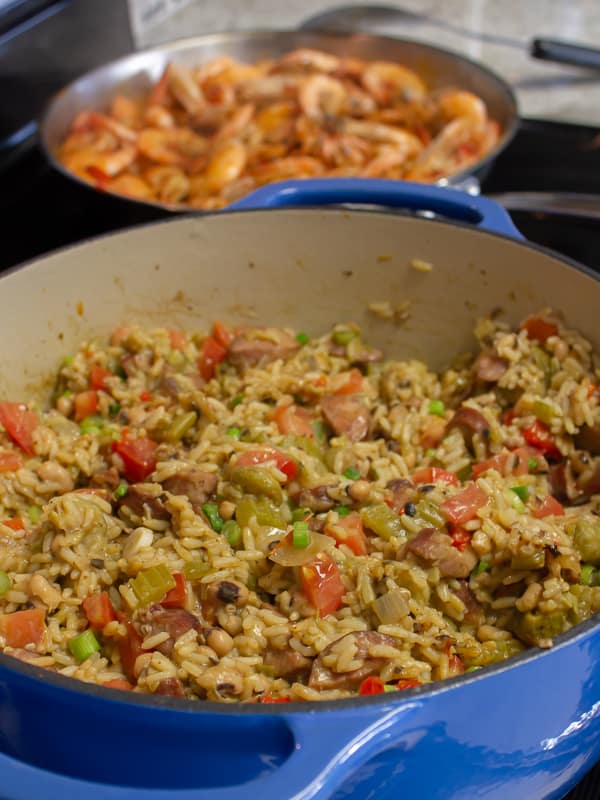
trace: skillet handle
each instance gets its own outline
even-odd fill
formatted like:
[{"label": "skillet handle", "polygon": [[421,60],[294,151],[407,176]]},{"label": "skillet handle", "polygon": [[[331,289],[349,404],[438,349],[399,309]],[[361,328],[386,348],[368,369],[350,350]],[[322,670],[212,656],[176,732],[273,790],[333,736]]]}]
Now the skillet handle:
[{"label": "skillet handle", "polygon": [[412,740],[408,737],[412,727],[409,723],[422,706],[420,701],[383,705],[378,703],[344,712],[306,712],[282,715],[295,743],[287,760],[270,772],[245,783],[230,786],[156,789],[147,787],[119,786],[83,780],[43,770],[0,753],[0,800],[28,800],[39,797],[59,797],[63,800],[196,800],[239,800],[243,797],[258,797],[262,800],[327,800],[358,768],[390,746],[402,747],[408,752]]},{"label": "skillet handle", "polygon": [[536,38],[530,42],[530,54],[537,59],[592,69],[600,69],[600,48],[581,45],[566,41],[554,39]]},{"label": "skillet handle", "polygon": [[351,203],[377,205],[419,211],[430,211],[454,220],[469,223],[482,229],[518,239],[523,238],[506,211],[494,202],[482,196],[475,197],[455,189],[394,180],[351,178],[313,178],[306,180],[293,180],[265,185],[229,206],[226,210],[254,209],[293,206],[308,206]]}]

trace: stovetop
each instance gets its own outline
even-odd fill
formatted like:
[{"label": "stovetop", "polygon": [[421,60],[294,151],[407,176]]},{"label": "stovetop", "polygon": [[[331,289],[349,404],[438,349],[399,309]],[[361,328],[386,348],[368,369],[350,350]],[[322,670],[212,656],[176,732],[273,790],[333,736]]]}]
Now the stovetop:
[{"label": "stovetop", "polygon": [[[50,167],[36,146],[25,149],[0,165],[0,211],[4,232],[0,256],[0,271],[53,249],[114,230],[161,217],[165,213],[150,209],[138,209],[135,205],[113,200],[69,181]],[[482,190],[485,194],[523,191],[536,191],[600,193],[600,129],[525,119],[513,141],[496,162],[482,183]],[[515,224],[528,239],[569,256],[600,272],[600,227],[597,219],[520,211],[512,213]],[[597,800],[600,796],[600,768],[599,764],[564,800]]]}]

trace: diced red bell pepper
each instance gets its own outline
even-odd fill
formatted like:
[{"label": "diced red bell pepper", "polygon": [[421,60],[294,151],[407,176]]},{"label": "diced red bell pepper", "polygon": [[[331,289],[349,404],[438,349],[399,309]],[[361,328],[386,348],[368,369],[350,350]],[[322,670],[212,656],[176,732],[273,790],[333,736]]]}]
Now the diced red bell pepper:
[{"label": "diced red bell pepper", "polygon": [[381,694],[385,692],[385,686],[381,678],[374,676],[369,676],[362,681],[359,687],[358,694],[362,696],[367,696]]},{"label": "diced red bell pepper", "polygon": [[29,455],[34,455],[33,437],[32,435],[38,424],[38,419],[36,413],[28,409],[25,404],[12,402],[2,402],[0,405],[0,423],[3,425],[11,439]]},{"label": "diced red bell pepper", "polygon": [[131,682],[135,684],[137,680],[134,670],[136,661],[139,655],[145,652],[141,646],[143,638],[130,621],[124,619],[124,624],[127,631],[126,636],[119,640],[119,652],[121,660],[121,665],[124,673]]},{"label": "diced red bell pepper", "polygon": [[487,500],[487,494],[474,483],[463,490],[454,496],[449,498],[442,503],[440,507],[442,512],[448,521],[456,525],[461,525],[469,521],[475,517],[478,510],[486,504]]},{"label": "diced red bell pepper", "polygon": [[287,696],[274,697],[268,694],[266,694],[257,698],[256,702],[260,704],[275,704],[286,703],[291,702],[291,697]]},{"label": "diced red bell pepper", "polygon": [[153,393],[148,390],[144,390],[139,394],[139,398],[141,402],[150,402],[152,399],[152,394]]},{"label": "diced red bell pepper", "polygon": [[537,341],[543,344],[551,336],[557,335],[558,331],[558,326],[553,322],[546,320],[542,317],[532,316],[523,321],[521,325],[521,329],[526,331],[529,338]]},{"label": "diced red bell pepper", "polygon": [[91,626],[99,630],[103,629],[109,622],[116,620],[116,614],[111,602],[109,595],[105,590],[88,596],[82,603],[82,607]]},{"label": "diced red bell pepper", "polygon": [[125,477],[131,482],[137,482],[145,480],[146,477],[153,472],[156,466],[156,456],[157,444],[149,438],[142,437],[135,439],[125,438],[113,444],[113,450],[123,459]]},{"label": "diced red bell pepper", "polygon": [[186,597],[186,584],[184,575],[181,573],[174,573],[172,577],[175,581],[175,586],[169,590],[160,603],[164,608],[183,608]]},{"label": "diced red bell pepper", "polygon": [[41,608],[33,608],[0,615],[0,633],[5,639],[7,645],[16,648],[22,648],[30,644],[38,645],[46,632],[45,617],[45,610]]},{"label": "diced red bell pepper", "polygon": [[314,431],[311,424],[315,418],[315,414],[302,407],[292,404],[275,407],[273,418],[277,425],[280,432],[286,434],[314,438]]},{"label": "diced red bell pepper", "polygon": [[400,679],[396,684],[396,688],[400,690],[404,690],[417,687],[422,685],[422,683],[418,681],[410,679]]},{"label": "diced red bell pepper", "polygon": [[227,348],[213,336],[207,336],[203,341],[200,354],[198,361],[198,368],[203,379],[207,381],[214,377],[216,366],[224,360],[227,354]]},{"label": "diced red bell pepper", "polygon": [[472,533],[460,527],[452,527],[450,535],[452,539],[452,546],[456,547],[459,551],[464,551],[471,541]]},{"label": "diced red bell pepper", "polygon": [[17,452],[8,452],[0,453],[0,473],[16,471],[23,466],[23,461],[21,457]]},{"label": "diced red bell pepper", "polygon": [[538,419],[532,425],[527,428],[522,429],[521,433],[526,442],[546,456],[557,459],[562,457],[561,453],[555,443],[551,433],[546,425]]},{"label": "diced red bell pepper", "polygon": [[227,349],[229,345],[233,338],[233,334],[225,325],[225,324],[219,321],[215,321],[213,324],[213,336],[221,345]]},{"label": "diced red bell pepper", "polygon": [[75,421],[80,421],[96,413],[98,406],[98,395],[96,389],[92,389],[76,394],[73,399],[74,405],[74,415]]},{"label": "diced red bell pepper", "polygon": [[322,618],[336,611],[340,606],[346,591],[336,562],[327,553],[321,553],[311,562],[300,568],[301,583],[303,591],[309,601],[316,609]]},{"label": "diced red bell pepper", "polygon": [[16,517],[3,520],[2,523],[4,525],[15,531],[22,530],[25,528],[24,521],[19,517]]},{"label": "diced red bell pepper", "polygon": [[365,535],[362,519],[358,512],[352,512],[344,517],[340,517],[338,521],[334,524],[329,523],[324,526],[324,534],[333,537],[338,545],[343,544],[349,547],[352,552],[357,556],[366,555],[368,551],[366,533]]},{"label": "diced red bell pepper", "polygon": [[552,495],[548,495],[542,500],[540,504],[531,514],[536,518],[541,519],[548,516],[561,516],[565,513],[562,504],[555,498]]},{"label": "diced red bell pepper", "polygon": [[234,467],[241,467],[254,466],[270,462],[274,463],[278,470],[285,474],[288,480],[293,480],[298,474],[299,469],[297,463],[291,458],[275,448],[266,447],[260,449],[245,451],[235,461]]},{"label": "diced red bell pepper", "polygon": [[114,374],[111,371],[103,367],[97,365],[93,365],[90,372],[90,382],[93,389],[97,390],[108,391],[105,380]]},{"label": "diced red bell pepper", "polygon": [[426,467],[416,471],[412,477],[414,483],[418,485],[435,483],[440,480],[450,485],[458,485],[458,479],[456,473],[436,467]]}]

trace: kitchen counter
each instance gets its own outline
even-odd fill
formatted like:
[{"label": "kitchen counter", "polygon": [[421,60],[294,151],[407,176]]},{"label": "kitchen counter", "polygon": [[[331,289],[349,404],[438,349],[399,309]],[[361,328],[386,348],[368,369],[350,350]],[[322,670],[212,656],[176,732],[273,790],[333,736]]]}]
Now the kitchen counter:
[{"label": "kitchen counter", "polygon": [[[486,64],[511,84],[516,92],[522,116],[600,126],[600,72],[535,60],[528,55],[528,44],[535,37],[558,38],[600,48],[600,3],[596,0],[533,0],[529,2],[488,0],[403,0],[388,4],[429,18],[374,19],[360,25],[363,31],[419,40],[453,50]],[[227,2],[195,2],[185,4],[169,18],[137,33],[137,46],[144,47],[171,39],[219,31],[264,28],[294,28],[309,18],[341,4],[341,1],[307,0],[288,2],[277,0],[227,0]]]}]

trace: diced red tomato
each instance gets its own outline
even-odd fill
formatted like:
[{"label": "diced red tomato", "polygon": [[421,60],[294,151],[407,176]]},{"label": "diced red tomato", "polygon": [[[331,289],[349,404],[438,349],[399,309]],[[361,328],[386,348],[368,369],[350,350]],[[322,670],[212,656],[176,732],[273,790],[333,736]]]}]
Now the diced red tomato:
[{"label": "diced red tomato", "polygon": [[381,694],[385,692],[385,686],[381,678],[374,676],[369,676],[362,681],[359,687],[358,694],[362,696],[367,696]]},{"label": "diced red tomato", "polygon": [[293,480],[298,474],[298,466],[295,461],[280,451],[274,448],[265,447],[260,449],[246,451],[239,456],[235,462],[235,467],[243,467],[259,465],[270,462],[274,462],[277,469],[285,474],[289,480]]},{"label": "diced red tomato", "polygon": [[169,330],[169,336],[171,349],[176,350],[182,350],[186,347],[188,340],[186,333],[182,331],[178,330]]},{"label": "diced red tomato", "polygon": [[216,366],[224,360],[227,354],[227,348],[213,336],[207,336],[203,341],[200,354],[198,361],[198,368],[203,379],[207,381],[214,377]]},{"label": "diced red tomato", "polygon": [[233,334],[223,323],[219,321],[215,321],[213,324],[213,336],[221,345],[227,349],[229,345],[233,338]]},{"label": "diced red tomato", "polygon": [[358,512],[352,512],[344,517],[340,517],[337,523],[333,524],[326,524],[324,528],[324,533],[334,538],[338,545],[343,544],[349,547],[356,556],[366,555],[368,551],[367,544],[367,538],[365,533],[361,516]]},{"label": "diced red tomato", "polygon": [[2,524],[11,529],[16,531],[25,529],[24,521],[19,517],[12,518],[6,519],[2,521]]},{"label": "diced red tomato", "polygon": [[328,380],[326,374],[321,374],[316,377],[310,381],[311,385],[318,388],[323,388],[327,386]]},{"label": "diced red tomato", "polygon": [[500,416],[500,421],[505,425],[510,425],[514,420],[518,416],[513,407],[502,412]]},{"label": "diced red tomato", "polygon": [[136,684],[136,678],[134,670],[136,660],[144,651],[141,646],[143,641],[143,638],[130,621],[124,619],[124,624],[126,628],[127,632],[126,636],[119,640],[119,650],[123,672],[132,683]]},{"label": "diced red tomato", "polygon": [[502,452],[491,457],[484,461],[472,465],[472,474],[475,479],[488,470],[493,469],[503,475],[505,474],[506,466],[509,455],[508,452]]},{"label": "diced red tomato", "polygon": [[98,395],[96,390],[92,389],[76,394],[73,399],[74,403],[74,415],[75,421],[80,421],[96,413],[98,406]]},{"label": "diced red tomato", "polygon": [[110,680],[103,683],[102,686],[115,689],[121,690],[132,691],[134,687],[129,681],[122,679],[116,678]]},{"label": "diced red tomato", "polygon": [[451,531],[452,545],[461,551],[464,551],[468,544],[470,544],[472,536],[471,532],[467,531],[463,528],[459,527],[453,527]]},{"label": "diced red tomato", "polygon": [[140,391],[139,397],[140,401],[144,402],[148,402],[152,400],[152,394],[149,390],[145,390],[141,392]]},{"label": "diced red tomato", "polygon": [[542,454],[551,458],[561,458],[561,454],[555,443],[553,438],[547,426],[538,419],[532,425],[527,428],[522,429],[521,433],[526,442],[533,447],[537,448]]},{"label": "diced red tomato", "polygon": [[549,516],[561,516],[565,513],[562,504],[557,499],[550,495],[549,495],[543,499],[540,504],[532,513],[534,517],[540,519]]},{"label": "diced red tomato", "polygon": [[526,331],[529,338],[544,343],[551,336],[558,334],[558,326],[554,323],[536,316],[526,318],[521,325],[521,329]]},{"label": "diced red tomato", "polygon": [[[523,446],[513,450],[512,453],[515,457],[512,472],[513,475],[518,476],[524,475],[535,471],[540,464],[543,455],[541,451],[536,448],[528,446]],[[536,462],[535,466],[529,464],[532,460]]]},{"label": "diced red tomato", "polygon": [[417,687],[422,685],[422,683],[418,681],[410,679],[400,679],[396,684],[396,688],[400,690],[404,690]]},{"label": "diced red tomato", "polygon": [[590,384],[587,391],[587,397],[588,399],[598,392],[598,387],[595,383],[590,383]]},{"label": "diced red tomato", "polygon": [[38,418],[34,411],[29,410],[25,404],[12,402],[2,402],[0,405],[0,423],[3,425],[11,439],[29,455],[34,455],[33,439],[32,435],[38,424]]},{"label": "diced red tomato", "polygon": [[124,463],[124,473],[126,478],[131,482],[136,482],[143,481],[149,474],[153,472],[156,466],[156,456],[157,444],[149,438],[142,437],[135,439],[125,438],[113,444],[113,449],[120,456]]},{"label": "diced red tomato", "polygon": [[257,698],[256,702],[260,704],[275,704],[286,703],[291,702],[291,698],[288,696],[274,697],[268,694],[266,694]]},{"label": "diced red tomato", "polygon": [[314,431],[311,424],[315,417],[314,413],[300,406],[293,404],[289,405],[276,407],[273,414],[273,418],[277,425],[281,433],[312,438],[314,438]]},{"label": "diced red tomato", "polygon": [[321,553],[310,563],[301,567],[300,571],[302,588],[309,601],[316,609],[322,618],[336,611],[340,606],[346,591],[336,562],[327,553]]},{"label": "diced red tomato", "polygon": [[108,594],[105,590],[88,596],[82,603],[83,609],[89,622],[92,627],[101,630],[110,622],[116,620],[116,614]]},{"label": "diced red tomato", "polygon": [[15,452],[5,452],[0,454],[0,473],[16,471],[23,466],[23,461],[20,455]]},{"label": "diced red tomato", "polygon": [[440,480],[450,485],[458,485],[458,479],[456,473],[435,467],[426,467],[416,471],[412,477],[415,484],[429,484],[434,483]]},{"label": "diced red tomato", "polygon": [[487,500],[487,494],[474,483],[463,490],[454,496],[449,498],[442,503],[440,507],[445,517],[452,523],[456,525],[462,525],[475,517],[478,510],[486,504]]},{"label": "diced red tomato", "polygon": [[129,335],[130,329],[125,326],[119,326],[114,328],[111,336],[111,344],[116,346],[120,345],[123,340]]},{"label": "diced red tomato", "polygon": [[108,391],[105,381],[107,377],[114,375],[111,371],[103,367],[97,365],[93,365],[90,374],[90,382],[93,389],[98,390]]},{"label": "diced red tomato", "polygon": [[160,603],[164,608],[183,608],[186,597],[186,587],[185,578],[182,573],[174,573],[172,577],[175,581],[175,586],[169,590]]},{"label": "diced red tomato", "polygon": [[449,665],[449,671],[451,675],[463,674],[465,671],[464,665],[462,661],[458,655],[454,654],[449,656],[448,667]]},{"label": "diced red tomato", "polygon": [[521,476],[536,470],[529,467],[531,458],[538,463],[543,456],[541,452],[535,448],[527,446],[522,446],[514,450],[510,453],[505,451],[495,455],[484,461],[472,465],[473,476],[475,479],[489,469],[493,469],[506,477],[509,464],[511,465],[510,474],[517,476]]},{"label": "diced red tomato", "polygon": [[[347,373],[342,373],[336,377],[333,390],[335,394],[354,394],[362,391],[363,387],[363,376],[359,369],[354,368]],[[345,380],[341,381],[344,376],[346,376]]]},{"label": "diced red tomato", "polygon": [[7,645],[11,647],[22,648],[30,644],[38,645],[46,632],[45,617],[45,610],[41,608],[34,608],[0,615],[0,633],[5,639]]}]

